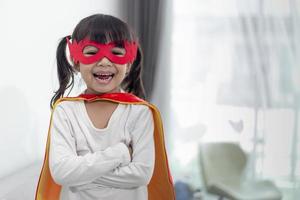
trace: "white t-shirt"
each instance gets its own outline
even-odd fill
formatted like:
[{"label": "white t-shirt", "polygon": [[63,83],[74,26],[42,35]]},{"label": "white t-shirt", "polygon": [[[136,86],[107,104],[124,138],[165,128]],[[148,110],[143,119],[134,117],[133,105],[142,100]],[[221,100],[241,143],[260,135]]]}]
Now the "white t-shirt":
[{"label": "white t-shirt", "polygon": [[[118,104],[109,121],[107,127],[103,129],[99,129],[94,126],[88,115],[85,105],[83,101],[62,101],[55,109],[53,113],[52,120],[49,157],[49,165],[51,174],[55,182],[62,185],[60,200],[144,200],[148,199],[147,186],[153,174],[155,155],[153,134],[154,130],[154,124],[151,110],[146,105],[132,105]],[[128,147],[131,141],[133,152],[131,162]]]}]

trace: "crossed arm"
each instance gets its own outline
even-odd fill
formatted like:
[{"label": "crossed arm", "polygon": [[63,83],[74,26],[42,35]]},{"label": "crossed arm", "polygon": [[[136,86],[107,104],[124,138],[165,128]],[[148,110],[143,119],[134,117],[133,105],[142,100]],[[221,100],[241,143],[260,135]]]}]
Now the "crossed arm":
[{"label": "crossed arm", "polygon": [[152,175],[154,167],[155,153],[154,146],[153,133],[154,129],[153,125],[152,114],[150,110],[146,110],[142,112],[135,124],[132,131],[132,147],[133,151],[132,156],[132,161],[128,165],[124,166],[119,166],[97,179],[93,182],[101,185],[110,187],[128,189],[146,185],[150,182]]},{"label": "crossed arm", "polygon": [[58,106],[53,114],[51,132],[49,159],[50,172],[54,180],[60,185],[75,186],[81,186],[86,184],[95,183],[103,186],[119,188],[132,188],[148,184],[152,176],[154,165],[154,148],[153,131],[154,127],[152,118],[152,114],[150,110],[146,109],[141,112],[131,132],[132,140],[132,160],[130,160],[130,154],[127,146],[121,142],[109,147],[102,151],[98,151],[93,153],[88,153],[83,156],[78,156],[76,150],[75,139],[72,134],[69,121],[63,109]]}]

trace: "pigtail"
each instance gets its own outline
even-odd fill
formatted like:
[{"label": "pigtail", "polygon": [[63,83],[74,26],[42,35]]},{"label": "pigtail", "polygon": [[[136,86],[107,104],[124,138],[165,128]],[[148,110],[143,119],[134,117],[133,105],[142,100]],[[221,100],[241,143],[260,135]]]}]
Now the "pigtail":
[{"label": "pigtail", "polygon": [[142,80],[142,72],[143,58],[143,54],[141,48],[139,47],[138,49],[136,58],[132,65],[129,73],[123,81],[122,85],[126,92],[132,93],[137,96],[143,99],[145,99],[145,92]]},{"label": "pigtail", "polygon": [[[58,45],[56,53],[57,67],[57,72],[59,83],[59,88],[55,93],[50,102],[50,106],[52,110],[53,108],[53,107],[55,103],[59,98],[63,97],[66,90],[71,87],[70,91],[71,91],[74,85],[74,69],[69,63],[66,56],[66,50],[67,40],[65,36],[64,38],[62,38]],[[69,37],[71,36],[66,36]]]}]

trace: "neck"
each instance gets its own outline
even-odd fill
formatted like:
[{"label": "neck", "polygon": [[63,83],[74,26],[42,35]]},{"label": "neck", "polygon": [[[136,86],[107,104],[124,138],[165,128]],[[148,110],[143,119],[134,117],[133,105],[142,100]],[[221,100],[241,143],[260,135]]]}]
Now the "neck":
[{"label": "neck", "polygon": [[90,94],[101,95],[111,93],[121,93],[123,90],[119,87],[111,91],[104,93],[98,92],[91,90],[88,89],[88,88],[84,90],[83,94]]}]

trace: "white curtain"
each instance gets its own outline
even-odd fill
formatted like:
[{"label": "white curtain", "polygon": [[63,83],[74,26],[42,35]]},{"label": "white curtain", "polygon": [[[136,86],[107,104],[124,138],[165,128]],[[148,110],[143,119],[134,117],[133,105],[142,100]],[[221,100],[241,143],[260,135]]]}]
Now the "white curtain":
[{"label": "white curtain", "polygon": [[299,96],[300,86],[300,48],[299,15],[300,3],[295,0],[226,0],[222,1],[214,0],[194,0],[188,1],[174,0],[173,5],[171,48],[171,58],[170,71],[164,75],[171,76],[170,105],[170,114],[172,118],[168,122],[168,134],[171,138],[170,153],[171,169],[176,180],[184,180],[197,187],[201,187],[201,182],[198,161],[198,143],[205,141],[239,141],[243,149],[252,154],[248,172],[256,178],[270,178],[282,189],[293,191],[299,186],[300,174],[300,158],[299,110],[300,100]]}]

